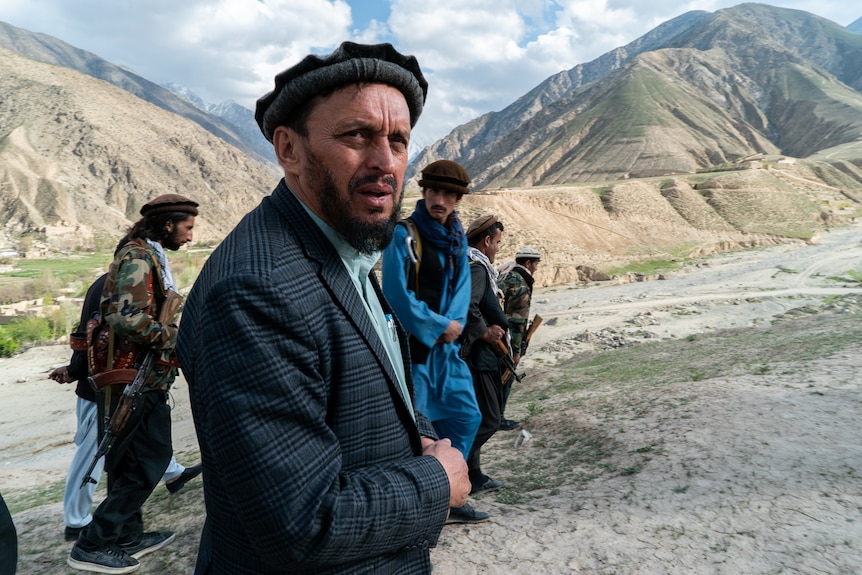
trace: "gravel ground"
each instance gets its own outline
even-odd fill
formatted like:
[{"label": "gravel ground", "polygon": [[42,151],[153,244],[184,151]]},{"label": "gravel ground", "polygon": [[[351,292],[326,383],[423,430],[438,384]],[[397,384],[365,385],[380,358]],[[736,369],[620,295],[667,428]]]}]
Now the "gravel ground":
[{"label": "gravel ground", "polygon": [[[474,498],[474,507],[492,512],[490,523],[446,526],[433,555],[436,573],[459,575],[524,573],[644,574],[741,573],[862,573],[862,486],[862,432],[858,426],[862,364],[857,313],[862,291],[852,272],[862,269],[860,225],[825,232],[815,244],[796,244],[722,255],[690,265],[660,281],[619,285],[561,286],[536,290],[533,311],[545,318],[522,365],[528,375],[512,392],[509,417],[523,419],[532,439],[516,448],[520,431],[498,433],[483,451],[484,470],[508,483],[506,488]],[[0,361],[0,489],[13,507],[20,540],[19,575],[73,573],[63,565],[70,546],[62,541],[61,483],[73,451],[74,392],[47,379],[47,373],[69,357],[65,347],[48,345]],[[143,559],[139,574],[190,573],[204,510],[200,482],[194,482],[173,498],[160,488],[147,504],[147,522],[154,528],[175,528],[180,535],[173,546]],[[174,445],[184,462],[198,457],[184,380],[174,388]],[[643,378],[603,376],[628,361]]]}]

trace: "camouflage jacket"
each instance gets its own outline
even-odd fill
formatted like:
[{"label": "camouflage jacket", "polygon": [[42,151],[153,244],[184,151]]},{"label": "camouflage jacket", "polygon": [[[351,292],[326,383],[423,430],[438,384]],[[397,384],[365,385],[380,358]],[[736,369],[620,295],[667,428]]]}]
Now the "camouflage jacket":
[{"label": "camouflage jacket", "polygon": [[132,240],[119,250],[110,266],[100,304],[101,314],[106,324],[112,328],[117,335],[138,344],[141,350],[160,350],[156,365],[142,391],[168,389],[177,375],[177,368],[166,365],[171,359],[177,338],[178,328],[174,325],[168,325],[157,322],[159,307],[166,297],[156,254],[144,240]]},{"label": "camouflage jacket", "polygon": [[511,337],[512,348],[516,357],[521,355],[522,344],[527,328],[529,317],[532,291],[534,279],[528,270],[520,265],[516,265],[498,279],[497,284],[503,295],[503,309],[509,321],[509,326]]}]

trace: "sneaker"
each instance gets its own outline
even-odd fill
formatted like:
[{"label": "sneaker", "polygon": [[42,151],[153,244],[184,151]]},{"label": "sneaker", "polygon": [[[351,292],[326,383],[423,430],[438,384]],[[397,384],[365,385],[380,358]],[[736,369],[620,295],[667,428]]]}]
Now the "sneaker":
[{"label": "sneaker", "polygon": [[462,507],[450,508],[449,516],[446,521],[446,524],[466,524],[479,523],[489,521],[490,515],[486,512],[475,511],[469,503],[465,503]]},{"label": "sneaker", "polygon": [[122,574],[131,573],[138,570],[140,566],[138,560],[125,553],[122,549],[115,545],[96,549],[92,551],[85,551],[76,543],[67,559],[67,564],[73,568],[86,571],[109,574]]},{"label": "sneaker", "polygon": [[499,429],[503,431],[514,430],[521,426],[519,421],[503,419],[501,422]]},{"label": "sneaker", "polygon": [[85,527],[72,527],[66,526],[64,530],[64,537],[65,541],[76,541],[80,533]]},{"label": "sneaker", "polygon": [[136,542],[122,543],[119,546],[123,551],[134,559],[138,559],[150,553],[158,550],[170,544],[176,537],[175,533],[171,532],[150,532],[142,534],[141,539]]},{"label": "sneaker", "polygon": [[493,491],[501,488],[505,486],[505,482],[493,479],[487,476],[484,476],[484,481],[480,484],[472,486],[470,495],[476,495],[481,493]]}]

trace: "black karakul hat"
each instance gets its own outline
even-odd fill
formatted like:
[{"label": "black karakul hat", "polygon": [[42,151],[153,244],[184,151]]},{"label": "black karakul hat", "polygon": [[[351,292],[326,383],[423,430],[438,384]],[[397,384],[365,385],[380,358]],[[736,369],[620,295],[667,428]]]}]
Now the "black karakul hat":
[{"label": "black karakul hat", "polygon": [[264,136],[271,142],[273,133],[278,126],[282,125],[294,110],[316,95],[343,85],[362,82],[372,82],[389,84],[402,92],[410,110],[411,127],[415,125],[422,111],[427,93],[428,86],[415,57],[402,55],[389,43],[367,45],[344,41],[334,52],[325,56],[309,55],[293,67],[287,69],[275,76],[275,86],[273,90],[258,100],[256,105],[255,118]]}]

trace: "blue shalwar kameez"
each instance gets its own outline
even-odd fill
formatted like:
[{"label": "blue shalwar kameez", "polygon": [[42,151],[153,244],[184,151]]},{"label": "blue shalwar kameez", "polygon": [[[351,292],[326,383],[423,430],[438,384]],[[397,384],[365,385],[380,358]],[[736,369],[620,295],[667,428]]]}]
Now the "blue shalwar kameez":
[{"label": "blue shalwar kameez", "polygon": [[[454,447],[460,450],[466,459],[481,420],[470,370],[459,354],[460,344],[456,342],[446,344],[436,343],[453,319],[465,326],[470,303],[471,285],[465,238],[463,249],[453,257],[454,266],[446,265],[444,253],[438,253],[444,272],[441,280],[448,289],[443,289],[439,312],[435,312],[407,286],[407,271],[410,260],[407,241],[409,232],[402,224],[395,228],[393,240],[384,251],[382,262],[382,288],[386,297],[406,331],[431,349],[426,363],[411,363],[417,409],[426,415],[439,435],[450,439]],[[456,268],[458,272],[456,282],[452,281]],[[416,209],[425,209],[423,204]],[[433,225],[443,227],[434,221]]]}]

